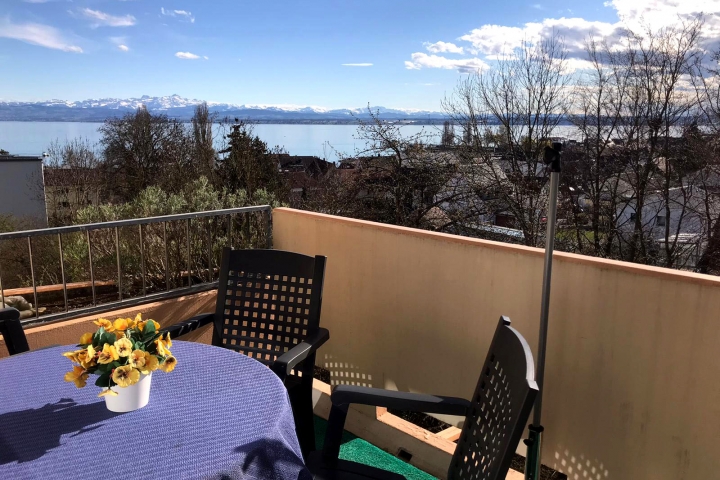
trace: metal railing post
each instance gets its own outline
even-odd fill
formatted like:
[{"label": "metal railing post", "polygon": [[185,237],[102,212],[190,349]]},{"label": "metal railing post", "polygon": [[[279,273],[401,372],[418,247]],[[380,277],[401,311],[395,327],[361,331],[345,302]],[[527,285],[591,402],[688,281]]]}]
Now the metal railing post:
[{"label": "metal railing post", "polygon": [[93,305],[94,307],[96,304],[96,293],[95,286],[94,269],[91,243],[90,232],[88,229],[86,232],[86,238],[88,249],[89,268],[90,274]]},{"label": "metal railing post", "polygon": [[64,265],[64,258],[63,247],[62,234],[58,233],[58,237],[59,253],[60,259],[61,275],[63,286],[64,303],[64,307],[66,312],[68,311],[68,295],[66,279]]},{"label": "metal railing post", "polygon": [[190,233],[190,220],[189,217],[186,221],[186,229],[187,251],[187,268],[188,286],[192,286],[191,271],[191,256]]},{"label": "metal railing post", "polygon": [[214,276],[213,271],[212,263],[213,257],[212,232],[212,219],[208,219],[208,266],[208,281],[211,282]]},{"label": "metal railing post", "polygon": [[267,249],[273,249],[272,232],[272,226],[271,209],[267,210],[262,212],[263,217],[265,221],[266,246]]},{"label": "metal railing post", "polygon": [[0,270],[0,308],[3,308],[5,304],[4,292],[4,288],[3,286],[1,268]]},{"label": "metal railing post", "polygon": [[35,314],[36,320],[39,316],[39,309],[37,292],[37,288],[34,269],[33,255],[32,242],[32,237],[28,236],[27,238],[30,264],[32,284],[33,290],[34,300]]},{"label": "metal railing post", "polygon": [[119,242],[119,229],[117,226],[114,228],[115,232],[115,236],[116,258],[117,267],[118,283],[118,292],[119,300],[122,300],[122,277],[121,264]]},{"label": "metal railing post", "polygon": [[165,271],[166,291],[170,291],[169,274],[169,258],[168,254],[167,235],[167,222],[163,222],[163,235],[164,251]]},{"label": "metal railing post", "polygon": [[147,295],[146,286],[146,275],[145,258],[143,236],[143,224],[139,224],[139,242],[140,246],[141,266],[142,283],[143,295],[145,296]]}]

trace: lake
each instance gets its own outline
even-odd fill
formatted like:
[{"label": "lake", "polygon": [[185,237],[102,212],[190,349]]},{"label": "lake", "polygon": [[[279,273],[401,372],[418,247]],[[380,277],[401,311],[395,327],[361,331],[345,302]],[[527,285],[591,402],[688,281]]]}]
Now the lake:
[{"label": "lake", "polygon": [[[357,133],[357,125],[304,125],[282,124],[259,124],[254,126],[254,133],[270,146],[282,146],[290,155],[312,155],[332,161],[337,161],[338,152],[351,155],[356,151],[365,147],[364,142],[356,139]],[[57,139],[62,142],[78,137],[86,138],[92,142],[100,141],[98,129],[102,124],[98,123],[72,122],[0,122],[0,148],[8,151],[12,154],[27,155],[39,155],[46,151],[51,142]],[[431,134],[439,140],[440,132],[438,126],[413,126],[402,126],[404,135],[411,135],[422,131]]]}]

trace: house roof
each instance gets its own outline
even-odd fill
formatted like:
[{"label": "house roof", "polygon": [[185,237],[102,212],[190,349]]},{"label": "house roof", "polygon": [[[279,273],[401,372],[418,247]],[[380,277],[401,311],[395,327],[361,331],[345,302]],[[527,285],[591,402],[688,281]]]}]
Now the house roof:
[{"label": "house roof", "polygon": [[33,156],[11,155],[0,155],[0,162],[29,162],[31,161],[40,162],[44,161],[42,156]]}]

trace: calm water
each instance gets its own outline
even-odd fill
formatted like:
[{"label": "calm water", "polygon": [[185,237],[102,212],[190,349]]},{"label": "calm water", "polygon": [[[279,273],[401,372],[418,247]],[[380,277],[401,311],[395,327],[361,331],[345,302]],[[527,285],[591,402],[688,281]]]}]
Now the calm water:
[{"label": "calm water", "polygon": [[[357,134],[357,125],[303,125],[281,124],[261,124],[254,127],[254,132],[270,146],[281,146],[292,155],[314,155],[334,162],[338,157],[337,152],[349,154],[365,147],[364,143],[354,138]],[[57,139],[62,142],[78,137],[88,138],[92,143],[100,140],[98,129],[101,123],[67,122],[0,122],[0,148],[8,151],[13,154],[39,155],[47,150],[50,142]],[[410,135],[420,132],[424,128],[427,133],[439,136],[438,126],[407,126],[403,128],[403,134]]]}]

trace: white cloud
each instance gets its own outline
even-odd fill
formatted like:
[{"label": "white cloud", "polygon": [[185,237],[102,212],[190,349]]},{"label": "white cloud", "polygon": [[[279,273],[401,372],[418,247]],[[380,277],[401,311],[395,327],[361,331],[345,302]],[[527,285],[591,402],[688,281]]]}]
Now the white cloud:
[{"label": "white cloud", "polygon": [[[689,20],[699,13],[704,13],[705,23],[700,41],[704,49],[720,38],[720,0],[607,0],[605,6],[614,10],[618,19],[613,22],[593,21],[578,17],[547,18],[537,22],[530,22],[517,26],[485,24],[460,36],[457,40],[468,45],[440,42],[424,45],[430,53],[460,53],[451,49],[449,45],[475,56],[475,61],[490,62],[512,57],[513,52],[527,42],[531,44],[548,37],[555,33],[562,37],[568,58],[568,70],[587,69],[585,49],[586,42],[589,38],[606,39],[611,46],[622,44],[628,28],[638,32],[646,30],[648,26],[654,30],[678,25],[681,21]],[[473,58],[453,60],[441,56],[413,53],[410,61],[405,62],[407,68],[451,68],[460,61],[472,66]],[[530,6],[543,10],[543,5],[539,3]]]},{"label": "white cloud", "polygon": [[429,52],[434,53],[453,53],[462,54],[464,53],[464,49],[452,43],[440,41],[434,43],[425,42],[424,45]]},{"label": "white cloud", "polygon": [[87,18],[93,20],[93,24],[91,26],[94,28],[101,26],[121,27],[134,26],[137,20],[132,15],[116,16],[97,10],[93,10],[85,7],[81,12]]},{"label": "white cloud", "polygon": [[196,60],[202,58],[206,60],[210,59],[206,56],[201,57],[201,56],[194,54],[190,52],[177,52],[175,55],[176,57],[181,59]]},{"label": "white cloud", "polygon": [[4,19],[0,18],[0,37],[18,40],[35,45],[58,50],[75,53],[82,53],[83,51],[81,47],[66,39],[60,31],[53,27],[47,25],[32,23],[14,24],[7,18]]},{"label": "white cloud", "polygon": [[167,10],[161,7],[161,14],[165,16],[180,17],[191,23],[195,23],[195,18],[191,12],[183,10]]},{"label": "white cloud", "polygon": [[457,70],[464,73],[484,70],[489,68],[488,64],[478,58],[450,59],[445,57],[434,55],[428,55],[421,52],[411,54],[411,61],[406,61],[404,66],[408,69],[437,68],[444,69]]},{"label": "white cloud", "polygon": [[129,51],[129,47],[123,44],[121,44],[117,46],[119,50],[125,52]]},{"label": "white cloud", "polygon": [[373,63],[345,63],[340,65],[343,65],[341,66],[356,67],[368,67],[373,66]]}]

